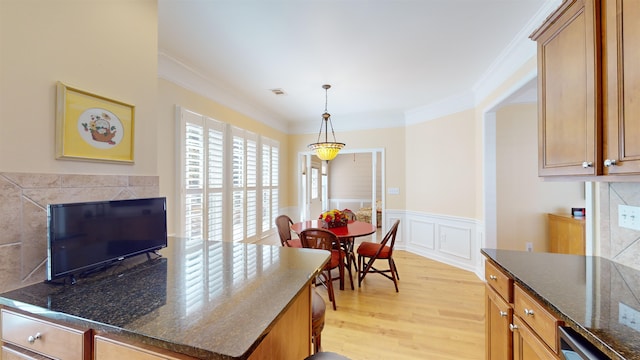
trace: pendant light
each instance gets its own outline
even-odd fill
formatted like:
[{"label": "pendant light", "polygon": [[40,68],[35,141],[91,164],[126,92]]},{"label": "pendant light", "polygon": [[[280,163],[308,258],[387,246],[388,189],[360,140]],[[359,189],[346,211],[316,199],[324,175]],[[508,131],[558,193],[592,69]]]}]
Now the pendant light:
[{"label": "pendant light", "polygon": [[[325,89],[325,109],[322,118],[318,138],[316,143],[309,144],[308,147],[310,150],[314,151],[317,157],[322,160],[329,161],[334,159],[345,145],[344,143],[336,142],[334,130],[332,124],[330,115],[327,111],[327,98],[328,89],[331,88],[331,85],[326,84],[321,87]],[[328,142],[328,127],[330,124],[333,138],[333,142]],[[322,131],[324,126],[324,142],[321,142]]]}]

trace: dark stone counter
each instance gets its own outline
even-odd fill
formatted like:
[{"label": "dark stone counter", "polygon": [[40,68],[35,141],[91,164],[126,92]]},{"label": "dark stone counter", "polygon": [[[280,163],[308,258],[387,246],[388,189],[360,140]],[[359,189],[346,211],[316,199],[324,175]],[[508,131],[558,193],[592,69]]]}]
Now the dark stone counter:
[{"label": "dark stone counter", "polygon": [[140,343],[156,346],[203,359],[246,359],[294,299],[311,281],[328,260],[330,254],[318,250],[300,249],[227,242],[203,242],[170,237],[168,247],[162,250],[163,257],[141,261],[130,267],[123,263],[103,274],[81,279],[75,285],[42,283],[0,294],[0,304],[8,306],[69,324],[95,329],[99,333],[113,333]]},{"label": "dark stone counter", "polygon": [[490,260],[511,275],[516,283],[521,285],[556,313],[564,322],[613,359],[640,360],[640,323],[633,321],[640,320],[640,271],[625,266],[600,257],[596,257],[489,249],[482,249],[482,253]]}]

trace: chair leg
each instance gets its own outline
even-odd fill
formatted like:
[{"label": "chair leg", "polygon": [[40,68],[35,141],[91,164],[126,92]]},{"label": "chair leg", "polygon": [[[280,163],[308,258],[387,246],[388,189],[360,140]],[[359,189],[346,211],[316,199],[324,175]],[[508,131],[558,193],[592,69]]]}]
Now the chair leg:
[{"label": "chair leg", "polygon": [[357,271],[358,277],[358,285],[359,289],[361,287],[362,277],[361,271],[363,270],[363,257],[360,255],[358,255],[358,273]]},{"label": "chair leg", "polygon": [[395,271],[396,276],[397,280],[400,280],[399,274],[394,260],[391,257],[390,260],[392,262],[394,271]]},{"label": "chair leg", "polygon": [[[351,290],[354,290],[354,285],[351,268],[350,264],[352,262],[349,260],[347,264],[347,269],[349,277],[351,288]],[[349,255],[347,255],[347,258],[349,258]]]},{"label": "chair leg", "polygon": [[330,270],[327,270],[327,286],[329,297],[332,302],[333,306],[333,309],[336,310],[336,303],[334,291],[333,287],[333,283],[331,279],[331,274]]},{"label": "chair leg", "polygon": [[389,261],[389,266],[391,274],[391,279],[394,283],[394,285],[397,293],[398,292],[399,292],[396,278],[397,274],[395,267],[395,264],[392,258],[390,256]]},{"label": "chair leg", "polygon": [[314,354],[320,352],[321,350],[321,333],[319,332],[315,334],[313,334],[314,352]]}]

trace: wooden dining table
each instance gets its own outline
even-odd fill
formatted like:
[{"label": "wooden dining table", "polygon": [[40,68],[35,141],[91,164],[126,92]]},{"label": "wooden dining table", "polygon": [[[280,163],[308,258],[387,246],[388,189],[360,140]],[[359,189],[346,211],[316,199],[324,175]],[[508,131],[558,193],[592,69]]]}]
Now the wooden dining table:
[{"label": "wooden dining table", "polygon": [[[355,237],[358,237],[370,235],[376,232],[377,228],[370,223],[355,220],[348,222],[347,226],[325,229],[332,232],[339,238],[341,243],[344,244],[344,250],[349,254],[353,254],[354,244]],[[299,236],[302,231],[311,228],[322,228],[322,222],[319,220],[308,220],[306,221],[298,222],[291,225],[291,230]],[[351,267],[351,257],[347,257],[348,261],[347,266]],[[344,290],[344,283],[341,279],[340,285],[340,289]]]},{"label": "wooden dining table", "polygon": [[[370,235],[376,232],[376,227],[369,223],[355,220],[357,221],[351,221],[345,226],[326,229],[332,232],[342,240],[351,239],[358,237]],[[299,235],[304,230],[310,228],[322,228],[322,224],[320,220],[308,220],[306,221],[298,222],[291,225],[292,231]]]}]

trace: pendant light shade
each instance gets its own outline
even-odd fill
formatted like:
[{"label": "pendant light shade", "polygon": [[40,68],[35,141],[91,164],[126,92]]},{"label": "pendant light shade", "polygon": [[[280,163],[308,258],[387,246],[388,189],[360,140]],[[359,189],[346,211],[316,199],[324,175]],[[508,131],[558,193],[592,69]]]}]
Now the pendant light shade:
[{"label": "pendant light shade", "polygon": [[[317,157],[322,160],[329,161],[334,159],[345,145],[344,143],[340,143],[336,141],[335,135],[331,120],[331,116],[327,111],[327,98],[328,89],[332,86],[330,85],[326,84],[322,86],[325,90],[325,110],[322,117],[318,138],[316,143],[309,144],[308,147],[310,150],[314,151]],[[328,127],[331,127],[333,142],[328,141]],[[324,126],[324,142],[321,142],[323,128]]]}]

